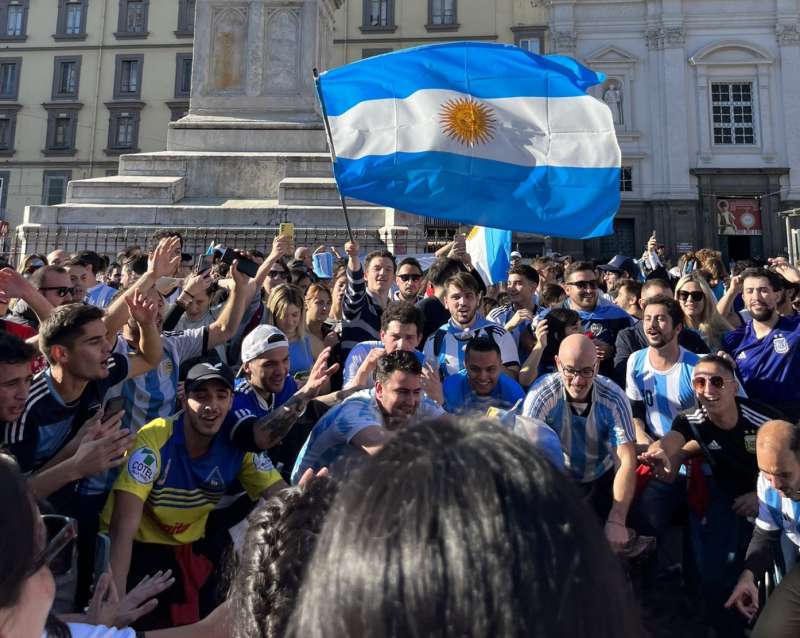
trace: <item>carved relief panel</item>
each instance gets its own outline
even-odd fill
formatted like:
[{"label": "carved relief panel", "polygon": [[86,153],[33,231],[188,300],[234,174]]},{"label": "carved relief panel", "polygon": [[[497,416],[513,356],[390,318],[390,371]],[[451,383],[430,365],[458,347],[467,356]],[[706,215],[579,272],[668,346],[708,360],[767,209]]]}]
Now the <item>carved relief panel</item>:
[{"label": "carved relief panel", "polygon": [[212,94],[229,94],[244,93],[245,87],[246,70],[245,66],[248,22],[248,11],[246,6],[228,6],[224,7],[214,7],[211,22],[211,72],[210,82]]},{"label": "carved relief panel", "polygon": [[284,94],[297,92],[302,84],[300,76],[301,68],[301,54],[303,43],[301,25],[301,7],[281,7],[279,8],[267,8],[265,35],[265,52],[264,67],[265,89],[269,94]]}]

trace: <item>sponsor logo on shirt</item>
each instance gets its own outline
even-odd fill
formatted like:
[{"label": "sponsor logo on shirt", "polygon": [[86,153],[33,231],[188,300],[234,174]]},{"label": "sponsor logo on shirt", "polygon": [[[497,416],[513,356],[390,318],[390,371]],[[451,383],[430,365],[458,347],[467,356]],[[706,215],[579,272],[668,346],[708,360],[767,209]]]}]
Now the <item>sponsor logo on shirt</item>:
[{"label": "sponsor logo on shirt", "polygon": [[259,471],[270,471],[272,468],[272,464],[270,459],[266,452],[262,452],[254,455],[253,458],[254,467]]},{"label": "sponsor logo on shirt", "polygon": [[714,451],[718,451],[722,449],[720,445],[714,440],[709,444],[708,449]]},{"label": "sponsor logo on shirt", "polygon": [[158,462],[157,457],[154,451],[146,447],[141,447],[134,451],[128,462],[128,474],[136,481],[143,484],[148,484],[153,482],[158,474]]},{"label": "sponsor logo on shirt", "polygon": [[746,358],[746,354],[743,350],[736,358],[742,360]]},{"label": "sponsor logo on shirt", "polygon": [[786,339],[783,335],[779,335],[773,339],[773,346],[775,353],[780,354],[786,354],[789,350],[789,345]]},{"label": "sponsor logo on shirt", "polygon": [[223,489],[225,484],[221,473],[219,468],[215,466],[214,468],[203,482],[203,485],[206,486],[212,490],[217,491]]}]

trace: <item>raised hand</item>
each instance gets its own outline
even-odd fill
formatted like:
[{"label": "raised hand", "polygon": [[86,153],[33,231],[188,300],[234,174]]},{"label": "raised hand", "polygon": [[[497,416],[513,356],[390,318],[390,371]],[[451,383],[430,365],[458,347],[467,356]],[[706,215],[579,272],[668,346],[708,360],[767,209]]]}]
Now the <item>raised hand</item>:
[{"label": "raised hand", "polygon": [[176,272],[180,264],[181,258],[181,242],[180,238],[176,236],[162,239],[153,251],[148,260],[148,271],[153,274],[156,278],[171,276]]},{"label": "raised hand", "polygon": [[306,399],[311,399],[319,395],[322,390],[331,377],[339,368],[338,362],[328,366],[328,362],[331,352],[331,347],[326,347],[317,358],[310,371],[308,378],[300,391]]},{"label": "raised hand", "polygon": [[170,569],[165,571],[160,570],[151,576],[147,576],[143,579],[119,601],[116,615],[113,623],[116,627],[123,628],[128,626],[155,609],[158,603],[156,597],[174,584],[175,580]]},{"label": "raised hand", "polygon": [[37,292],[35,287],[26,279],[25,279],[22,274],[11,268],[7,267],[0,270],[0,295],[9,298],[19,298],[27,301],[27,299],[32,292]]},{"label": "raised hand", "polygon": [[147,325],[154,324],[158,311],[157,304],[152,301],[144,294],[137,290],[133,295],[125,297],[125,300],[130,312],[131,317],[140,325]]},{"label": "raised hand", "polygon": [[421,379],[423,388],[428,397],[440,405],[444,405],[443,389],[440,376],[436,370],[428,363],[423,366]]}]

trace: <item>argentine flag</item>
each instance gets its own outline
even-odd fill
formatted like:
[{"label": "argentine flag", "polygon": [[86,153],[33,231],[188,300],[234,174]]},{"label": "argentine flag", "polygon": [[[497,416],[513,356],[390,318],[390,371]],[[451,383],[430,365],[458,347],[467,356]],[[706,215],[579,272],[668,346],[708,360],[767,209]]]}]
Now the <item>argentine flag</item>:
[{"label": "argentine flag", "polygon": [[471,258],[473,265],[487,285],[493,285],[508,279],[508,271],[510,264],[510,256],[512,240],[510,231],[475,226],[466,237],[466,249]]},{"label": "argentine flag", "polygon": [[318,87],[323,108],[329,122],[335,154],[334,173],[342,195],[418,214],[481,226],[575,238],[585,238],[612,234],[614,216],[620,205],[619,184],[620,153],[611,113],[605,104],[586,93],[587,88],[603,81],[606,77],[566,57],[533,55],[515,46],[477,42],[456,42],[415,48],[373,57],[322,73]]}]

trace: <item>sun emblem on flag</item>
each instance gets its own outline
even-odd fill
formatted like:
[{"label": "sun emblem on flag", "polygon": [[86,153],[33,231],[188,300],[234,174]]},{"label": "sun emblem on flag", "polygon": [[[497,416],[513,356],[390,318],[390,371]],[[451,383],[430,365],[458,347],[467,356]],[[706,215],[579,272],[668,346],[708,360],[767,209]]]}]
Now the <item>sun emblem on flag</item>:
[{"label": "sun emblem on flag", "polygon": [[440,121],[443,127],[443,131],[448,137],[471,147],[489,142],[494,136],[495,125],[496,121],[489,106],[470,97],[448,100],[442,107],[440,114]]}]

